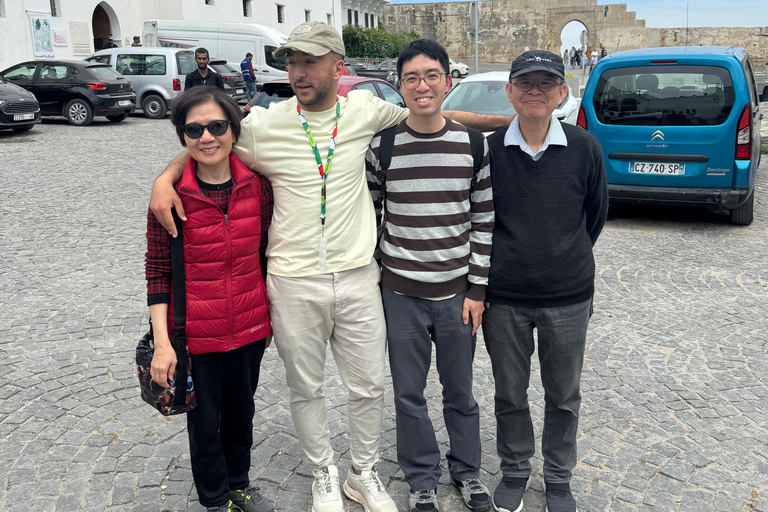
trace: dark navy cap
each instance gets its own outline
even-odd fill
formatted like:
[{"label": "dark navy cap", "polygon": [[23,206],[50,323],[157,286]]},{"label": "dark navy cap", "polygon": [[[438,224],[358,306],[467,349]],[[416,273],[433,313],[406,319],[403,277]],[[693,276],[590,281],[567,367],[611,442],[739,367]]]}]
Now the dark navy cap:
[{"label": "dark navy cap", "polygon": [[563,79],[565,78],[565,71],[562,57],[547,51],[539,50],[535,50],[525,52],[515,59],[511,66],[509,79],[511,80],[516,77],[523,74],[535,71],[545,71],[553,74]]}]

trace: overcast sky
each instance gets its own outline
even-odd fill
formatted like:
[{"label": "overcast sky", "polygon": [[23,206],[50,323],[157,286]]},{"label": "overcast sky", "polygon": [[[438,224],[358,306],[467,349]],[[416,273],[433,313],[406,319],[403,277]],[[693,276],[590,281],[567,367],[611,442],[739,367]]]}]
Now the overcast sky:
[{"label": "overcast sky", "polygon": [[[684,0],[623,0],[619,1],[597,0],[598,5],[627,3],[627,10],[636,12],[637,18],[646,20],[646,26],[655,28],[670,27],[686,27],[686,4],[689,4],[688,25],[692,27],[699,26],[713,26],[718,27],[727,26],[768,27],[768,0],[692,0],[688,1]],[[434,3],[442,0],[391,0],[391,4],[424,3]]]}]

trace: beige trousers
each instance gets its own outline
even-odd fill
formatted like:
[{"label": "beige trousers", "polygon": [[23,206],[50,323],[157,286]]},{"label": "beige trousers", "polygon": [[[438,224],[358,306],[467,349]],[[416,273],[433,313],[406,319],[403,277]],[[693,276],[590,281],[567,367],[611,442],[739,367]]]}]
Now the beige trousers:
[{"label": "beige trousers", "polygon": [[326,349],[329,342],[342,381],[348,391],[348,414],[351,458],[355,469],[369,470],[377,460],[382,420],[386,333],[379,283],[381,270],[373,259],[368,265],[348,271],[303,277],[286,277],[269,274],[267,280],[271,319],[275,343],[286,370],[286,378],[291,394],[290,404],[293,421],[301,445],[313,469],[335,463],[328,425],[326,400],[323,390]]}]

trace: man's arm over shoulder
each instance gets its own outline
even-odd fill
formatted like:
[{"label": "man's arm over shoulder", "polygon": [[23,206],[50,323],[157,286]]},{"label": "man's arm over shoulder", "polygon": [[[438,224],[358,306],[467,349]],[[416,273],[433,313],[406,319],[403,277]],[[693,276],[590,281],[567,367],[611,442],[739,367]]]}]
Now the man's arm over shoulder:
[{"label": "man's arm over shoulder", "polygon": [[466,126],[482,132],[488,132],[503,128],[508,127],[512,120],[517,115],[506,116],[487,115],[461,111],[443,110],[442,114],[447,117]]},{"label": "man's arm over shoulder", "polygon": [[477,175],[477,180],[474,187],[470,192],[470,217],[471,221],[470,244],[470,257],[469,276],[470,288],[467,294],[467,298],[481,301],[485,300],[485,290],[488,283],[493,230],[495,217],[493,201],[490,158],[487,140],[483,139],[483,158],[481,167]]},{"label": "man's arm over shoulder", "polygon": [[245,166],[251,169],[257,169],[257,161],[255,149],[255,142],[259,128],[266,110],[261,107],[253,107],[248,116],[241,121],[241,130],[240,135],[236,143],[232,148],[238,158],[242,161]]},{"label": "man's arm over shoulder", "polygon": [[399,106],[374,96],[368,91],[351,91],[347,96],[349,102],[347,108],[363,108],[365,115],[371,116],[372,121],[375,134],[385,129],[398,124],[408,116],[408,109]]}]

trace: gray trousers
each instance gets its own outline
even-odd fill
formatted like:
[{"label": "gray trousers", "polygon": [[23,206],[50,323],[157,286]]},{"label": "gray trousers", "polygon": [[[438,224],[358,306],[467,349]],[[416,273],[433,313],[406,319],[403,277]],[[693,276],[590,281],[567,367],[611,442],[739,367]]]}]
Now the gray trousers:
[{"label": "gray trousers", "polygon": [[436,489],[440,475],[440,453],[424,396],[433,342],[436,350],[436,364],[443,390],[443,414],[450,441],[450,449],[446,455],[451,476],[458,481],[479,476],[481,453],[479,433],[479,408],[472,394],[472,367],[477,337],[472,335],[472,321],[464,325],[462,319],[464,293],[449,299],[436,301],[400,295],[385,289],[382,293],[387,329],[389,356],[395,399],[398,461],[407,482],[414,491]]},{"label": "gray trousers", "polygon": [[533,329],[537,329],[542,384],[545,392],[545,413],[542,440],[543,469],[545,483],[568,483],[577,460],[576,443],[580,403],[580,380],[584,356],[587,328],[592,312],[592,298],[579,304],[550,308],[515,307],[496,304],[487,305],[483,318],[483,334],[492,365],[495,382],[495,414],[497,422],[497,449],[504,477],[526,478],[532,472],[530,460],[535,451],[535,440],[527,395],[531,366],[531,357],[535,349]]}]

